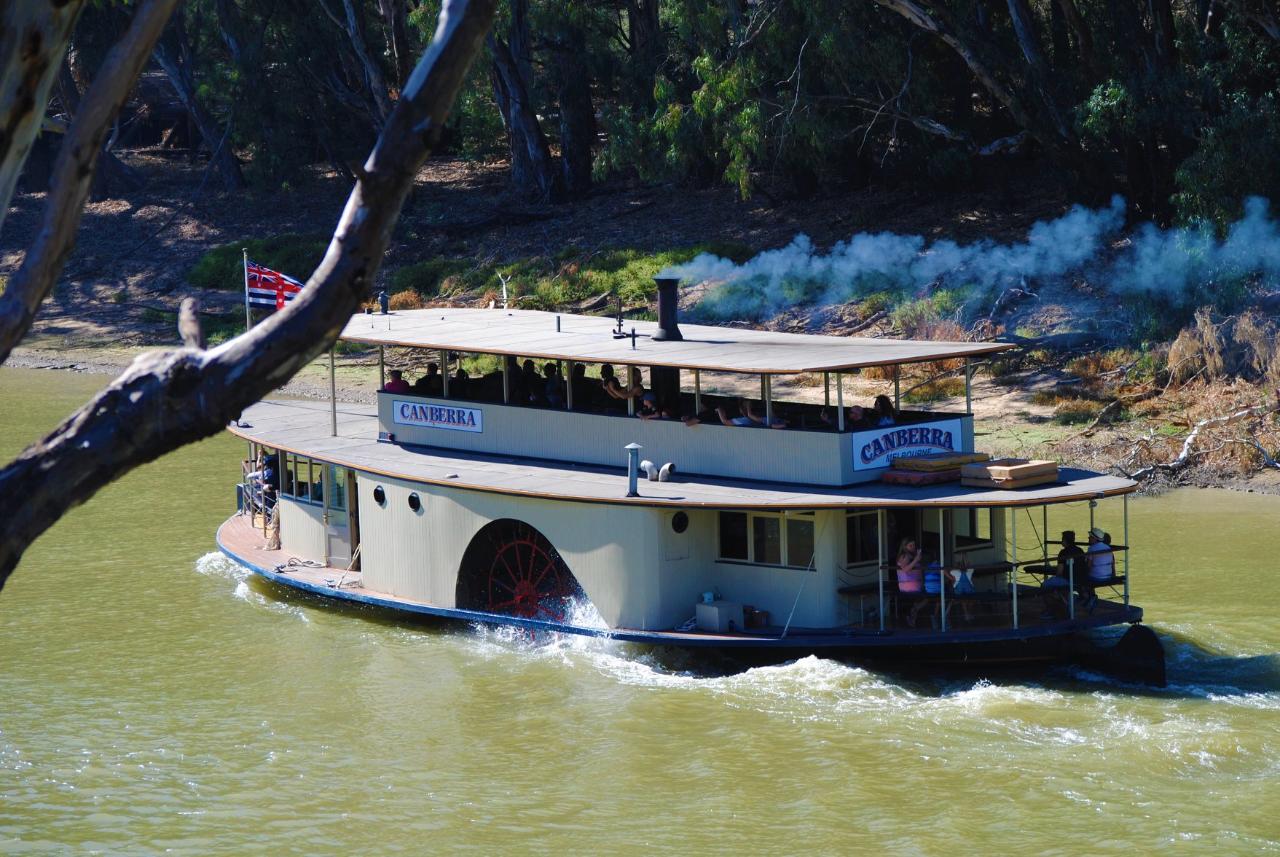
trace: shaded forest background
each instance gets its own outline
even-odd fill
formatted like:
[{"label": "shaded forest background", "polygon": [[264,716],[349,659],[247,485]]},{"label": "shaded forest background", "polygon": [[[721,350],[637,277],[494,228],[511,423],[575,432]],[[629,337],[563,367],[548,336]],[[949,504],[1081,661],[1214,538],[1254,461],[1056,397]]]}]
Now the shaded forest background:
[{"label": "shaded forest background", "polygon": [[[742,198],[794,199],[839,189],[915,185],[944,189],[984,188],[1011,179],[1010,160],[1052,173],[1072,201],[1103,204],[1113,192],[1126,196],[1132,217],[1165,224],[1207,219],[1220,227],[1240,216],[1246,194],[1280,198],[1280,13],[1274,0],[853,0],[561,0],[506,0],[481,61],[474,66],[446,134],[444,155],[484,161],[503,159],[512,191],[532,202],[557,204],[582,198],[598,185],[621,181],[732,186]],[[408,0],[188,0],[175,15],[154,56],[171,92],[145,83],[109,148],[119,148],[160,133],[172,145],[188,135],[211,157],[225,188],[297,186],[317,163],[349,176],[387,120],[401,87],[434,26],[438,4]],[[79,23],[57,97],[64,114],[74,114],[75,103],[104,52],[128,23],[127,6],[108,2],[88,7]],[[136,179],[121,162],[110,158],[101,193]]]}]

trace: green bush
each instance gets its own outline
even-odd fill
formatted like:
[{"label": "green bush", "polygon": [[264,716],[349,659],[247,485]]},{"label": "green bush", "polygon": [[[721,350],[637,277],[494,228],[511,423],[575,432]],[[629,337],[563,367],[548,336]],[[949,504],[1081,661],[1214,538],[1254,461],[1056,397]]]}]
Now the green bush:
[{"label": "green bush", "polygon": [[188,273],[187,278],[192,285],[199,288],[235,291],[244,289],[243,249],[247,249],[251,260],[305,282],[322,258],[329,242],[329,237],[316,234],[287,233],[260,239],[248,239],[214,248],[203,255]]},{"label": "green bush", "polygon": [[447,277],[461,275],[475,267],[471,261],[464,259],[434,258],[400,268],[391,275],[391,292],[395,293],[411,290],[424,297],[430,297],[438,294],[441,282]]},{"label": "green bush", "polygon": [[1246,196],[1257,195],[1280,201],[1280,171],[1275,166],[1280,163],[1280,111],[1273,95],[1267,95],[1254,104],[1238,98],[1227,113],[1204,131],[1200,147],[1177,169],[1176,180],[1179,190],[1174,199],[1180,217],[1187,222],[1210,222],[1221,231],[1243,215],[1243,203]]}]

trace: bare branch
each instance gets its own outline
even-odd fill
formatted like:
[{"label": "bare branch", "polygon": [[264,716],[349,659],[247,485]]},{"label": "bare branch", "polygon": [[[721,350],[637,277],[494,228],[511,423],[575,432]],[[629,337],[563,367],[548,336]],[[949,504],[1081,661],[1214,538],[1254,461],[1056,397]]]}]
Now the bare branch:
[{"label": "bare branch", "polygon": [[296,299],[283,310],[245,334],[209,351],[188,348],[142,355],[121,376],[47,436],[0,471],[0,586],[9,577],[26,547],[64,513],[122,474],[185,444],[218,433],[246,407],[284,383],[311,360],[329,349],[368,291],[414,178],[444,128],[445,120],[469,66],[492,23],[496,0],[446,0],[433,41],[413,72],[365,166],[366,177],[354,186],[325,256]]},{"label": "bare branch", "polygon": [[50,191],[44,205],[41,228],[0,301],[0,363],[4,362],[15,345],[25,336],[39,308],[52,289],[70,256],[105,138],[171,14],[179,0],[146,0],[138,9],[122,39],[112,47],[78,109],[70,130],[59,151]]}]

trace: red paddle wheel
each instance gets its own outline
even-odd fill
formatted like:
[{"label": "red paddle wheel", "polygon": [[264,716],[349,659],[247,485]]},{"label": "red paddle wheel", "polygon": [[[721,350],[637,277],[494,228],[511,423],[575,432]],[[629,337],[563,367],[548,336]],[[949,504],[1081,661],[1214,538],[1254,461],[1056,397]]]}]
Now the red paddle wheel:
[{"label": "red paddle wheel", "polygon": [[524,522],[511,519],[501,519],[485,526],[473,539],[464,556],[457,587],[457,601],[460,608],[562,623],[567,619],[570,600],[584,597],[580,586],[557,551],[539,531]]}]

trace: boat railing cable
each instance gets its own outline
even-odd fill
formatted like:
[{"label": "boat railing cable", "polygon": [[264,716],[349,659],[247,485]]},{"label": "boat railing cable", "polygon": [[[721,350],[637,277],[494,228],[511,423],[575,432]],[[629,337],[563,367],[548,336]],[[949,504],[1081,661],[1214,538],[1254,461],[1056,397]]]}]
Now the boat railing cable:
[{"label": "boat railing cable", "polygon": [[[815,536],[814,543],[814,547],[811,552],[811,556],[805,568],[805,573],[802,579],[782,633],[778,639],[785,639],[787,635],[796,609],[810,571],[815,571],[816,549],[817,545],[821,544],[822,529],[818,528]],[[785,526],[785,514],[784,516],[783,526]]]}]

